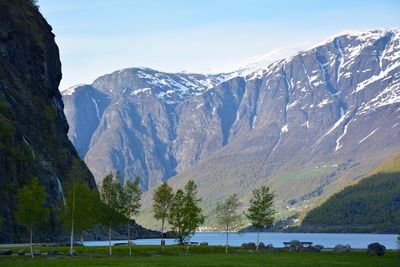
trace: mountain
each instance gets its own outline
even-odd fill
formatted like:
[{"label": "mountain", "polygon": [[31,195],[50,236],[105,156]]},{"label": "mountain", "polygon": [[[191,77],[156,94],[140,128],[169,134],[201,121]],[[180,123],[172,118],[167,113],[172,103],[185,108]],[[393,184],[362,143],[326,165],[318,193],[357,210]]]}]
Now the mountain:
[{"label": "mountain", "polygon": [[[29,240],[25,229],[15,224],[13,212],[17,203],[16,195],[19,188],[37,176],[45,187],[49,195],[46,205],[52,209],[50,227],[44,227],[42,234],[57,238],[60,231],[56,216],[56,211],[63,199],[63,187],[68,181],[67,174],[73,158],[80,158],[67,136],[68,126],[63,110],[62,98],[58,88],[61,77],[61,67],[58,48],[55,42],[51,27],[45,20],[31,1],[0,1],[0,153],[0,216],[3,222],[0,226],[0,242],[15,242]],[[92,175],[86,165],[82,163],[81,174],[82,180],[94,189],[96,185]]]},{"label": "mountain", "polygon": [[306,231],[330,231],[343,231],[354,232],[358,231],[396,233],[400,232],[400,153],[398,153],[384,162],[378,169],[374,171],[367,177],[355,184],[347,187],[335,194],[320,206],[310,211],[305,217],[302,223],[302,229]]},{"label": "mountain", "polygon": [[[209,212],[217,201],[232,193],[239,193],[243,201],[248,200],[251,189],[262,184],[270,185],[277,194],[276,204],[283,217],[306,211],[317,203],[370,171],[390,155],[400,149],[400,74],[400,30],[390,29],[348,33],[336,36],[313,48],[265,66],[261,64],[259,68],[242,68],[234,72],[208,75],[184,73],[167,73],[145,68],[124,69],[98,78],[90,85],[79,86],[63,92],[66,116],[71,128],[69,136],[93,173],[98,183],[109,171],[118,171],[124,179],[140,178],[144,189],[149,192],[162,181],[168,180],[175,186],[181,186],[192,178],[198,183],[204,206]],[[148,212],[146,208],[139,220],[151,226]],[[148,207],[151,197],[148,193],[144,205]]]}]

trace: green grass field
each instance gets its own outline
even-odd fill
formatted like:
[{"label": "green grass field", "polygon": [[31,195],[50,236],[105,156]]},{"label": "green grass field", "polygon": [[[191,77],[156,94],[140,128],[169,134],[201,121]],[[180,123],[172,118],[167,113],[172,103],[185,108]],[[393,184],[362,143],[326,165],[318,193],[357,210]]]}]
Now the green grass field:
[{"label": "green grass field", "polygon": [[[237,248],[232,248],[231,253],[225,255],[223,247],[191,247],[187,253],[185,247],[173,246],[168,246],[164,252],[157,246],[134,246],[132,256],[128,256],[128,252],[127,247],[113,247],[114,255],[111,257],[107,255],[108,251],[107,247],[77,247],[78,256],[71,258],[67,256],[39,256],[32,260],[29,256],[0,256],[0,266],[4,267],[9,266],[69,266],[78,267],[82,266],[86,267],[93,266],[280,266],[366,266],[381,267],[400,266],[400,258],[398,252],[392,251],[388,251],[383,257],[376,257],[368,256],[365,251],[355,251],[345,254],[336,254],[326,251],[320,253],[300,252],[302,253],[279,252],[270,253],[260,252],[258,253]],[[61,253],[67,254],[68,249],[66,247],[56,248]],[[48,248],[39,248],[43,252],[47,252]]]}]

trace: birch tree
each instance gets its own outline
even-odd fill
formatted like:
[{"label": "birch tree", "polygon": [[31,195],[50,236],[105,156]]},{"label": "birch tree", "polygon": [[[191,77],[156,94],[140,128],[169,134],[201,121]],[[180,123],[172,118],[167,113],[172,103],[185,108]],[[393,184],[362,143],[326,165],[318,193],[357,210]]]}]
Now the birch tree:
[{"label": "birch tree", "polygon": [[269,187],[262,186],[253,190],[253,195],[250,201],[250,206],[246,214],[247,218],[249,219],[251,223],[257,230],[257,246],[256,250],[258,251],[259,245],[259,238],[260,230],[272,225],[274,222],[274,216],[276,212],[273,208],[273,202],[275,195],[271,193]]},{"label": "birch tree", "polygon": [[237,226],[241,221],[242,216],[239,212],[239,208],[241,204],[237,195],[233,194],[227,198],[223,203],[217,203],[215,210],[216,217],[217,219],[217,223],[220,228],[225,231],[226,235],[226,239],[225,252],[228,253],[229,239],[229,231],[235,230]]},{"label": "birch tree", "polygon": [[30,245],[31,257],[34,258],[32,241],[33,239],[33,230],[37,227],[48,223],[50,218],[50,212],[49,208],[45,207],[45,203],[48,196],[45,187],[41,185],[38,178],[34,178],[30,184],[24,186],[19,190],[18,195],[18,205],[15,214],[16,221],[20,224],[25,226],[29,229],[30,235]]},{"label": "birch tree", "polygon": [[161,185],[154,191],[153,196],[153,208],[154,218],[158,220],[161,220],[161,230],[162,238],[161,245],[162,243],[162,248],[164,251],[164,232],[165,220],[168,218],[169,212],[172,202],[174,196],[172,187],[166,182],[165,182]]}]

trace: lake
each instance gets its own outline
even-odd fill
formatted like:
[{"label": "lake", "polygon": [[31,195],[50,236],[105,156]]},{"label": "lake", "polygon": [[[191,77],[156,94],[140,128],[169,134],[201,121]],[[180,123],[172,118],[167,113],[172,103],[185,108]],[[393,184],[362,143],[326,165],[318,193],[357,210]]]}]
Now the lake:
[{"label": "lake", "polygon": [[[266,245],[271,243],[275,247],[282,247],[284,242],[285,242],[297,239],[303,242],[313,242],[314,245],[320,244],[327,248],[332,248],[338,244],[350,244],[352,248],[367,248],[368,244],[375,242],[378,242],[382,244],[388,249],[393,249],[397,248],[396,239],[397,241],[397,235],[391,234],[362,234],[340,233],[275,233],[260,233],[260,242],[262,242]],[[199,232],[194,234],[190,241],[197,242],[208,242],[209,245],[225,245],[225,233],[217,232]],[[243,243],[256,242],[256,233],[229,233],[229,244],[232,246],[239,246]],[[133,242],[138,245],[159,245],[161,239],[137,239]],[[89,246],[104,246],[108,245],[108,241],[88,241],[83,244]],[[176,239],[166,239],[166,244],[171,245],[176,244]],[[115,240],[111,243],[116,243],[127,242],[127,240]]]}]

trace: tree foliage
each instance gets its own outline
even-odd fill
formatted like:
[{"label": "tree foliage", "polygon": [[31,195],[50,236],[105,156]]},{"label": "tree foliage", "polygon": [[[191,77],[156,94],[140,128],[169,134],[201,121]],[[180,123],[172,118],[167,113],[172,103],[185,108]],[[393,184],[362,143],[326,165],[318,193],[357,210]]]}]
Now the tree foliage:
[{"label": "tree foliage", "polygon": [[177,235],[179,243],[181,244],[190,237],[199,226],[204,222],[205,218],[203,214],[202,215],[202,210],[199,206],[200,198],[197,198],[197,185],[191,180],[185,185],[184,191],[180,189],[176,192],[175,196],[173,197],[169,213],[168,220],[169,224],[171,224],[173,230]]},{"label": "tree foliage", "polygon": [[30,243],[31,255],[33,259],[33,250],[32,246],[33,230],[39,226],[43,225],[48,223],[50,218],[50,212],[49,208],[45,207],[45,203],[47,198],[46,188],[41,185],[38,178],[34,178],[30,184],[24,186],[19,190],[18,195],[18,205],[15,214],[15,218],[18,223],[25,226],[29,229],[30,233]]},{"label": "tree foliage", "polygon": [[45,203],[48,196],[45,187],[41,185],[38,178],[34,178],[30,184],[24,186],[19,190],[18,195],[18,204],[15,215],[16,221],[20,224],[25,226],[30,229],[34,229],[39,226],[49,223],[50,213],[49,208],[45,207]]},{"label": "tree foliage", "polygon": [[250,201],[250,205],[246,214],[246,216],[250,221],[253,226],[257,229],[257,250],[258,252],[259,238],[259,234],[260,230],[272,225],[274,222],[274,217],[276,212],[273,207],[274,194],[270,192],[269,187],[262,186],[253,190],[253,195]]},{"label": "tree foliage", "polygon": [[276,212],[273,207],[274,194],[270,192],[269,187],[262,186],[253,190],[253,196],[250,201],[250,205],[246,214],[246,216],[250,221],[253,226],[257,229],[262,229],[268,227],[274,223],[274,216]]},{"label": "tree foliage", "polygon": [[228,250],[228,243],[229,231],[235,230],[240,223],[242,216],[239,212],[239,208],[241,204],[237,195],[238,194],[231,194],[225,201],[221,203],[217,203],[216,210],[215,208],[216,219],[217,223],[221,230],[224,230],[226,233],[226,254]]},{"label": "tree foliage", "polygon": [[164,232],[165,220],[168,218],[170,209],[174,195],[172,187],[166,182],[162,183],[158,188],[157,187],[153,194],[153,202],[152,209],[153,207],[154,218],[158,220],[161,220],[161,225],[162,243],[163,245],[164,236]]},{"label": "tree foliage", "polygon": [[370,176],[362,180],[357,184],[350,186],[335,194],[320,206],[312,210],[307,214],[302,223],[303,226],[326,227],[338,227],[346,229],[349,231],[381,231],[396,232],[400,231],[400,172],[392,173],[378,173]]}]

